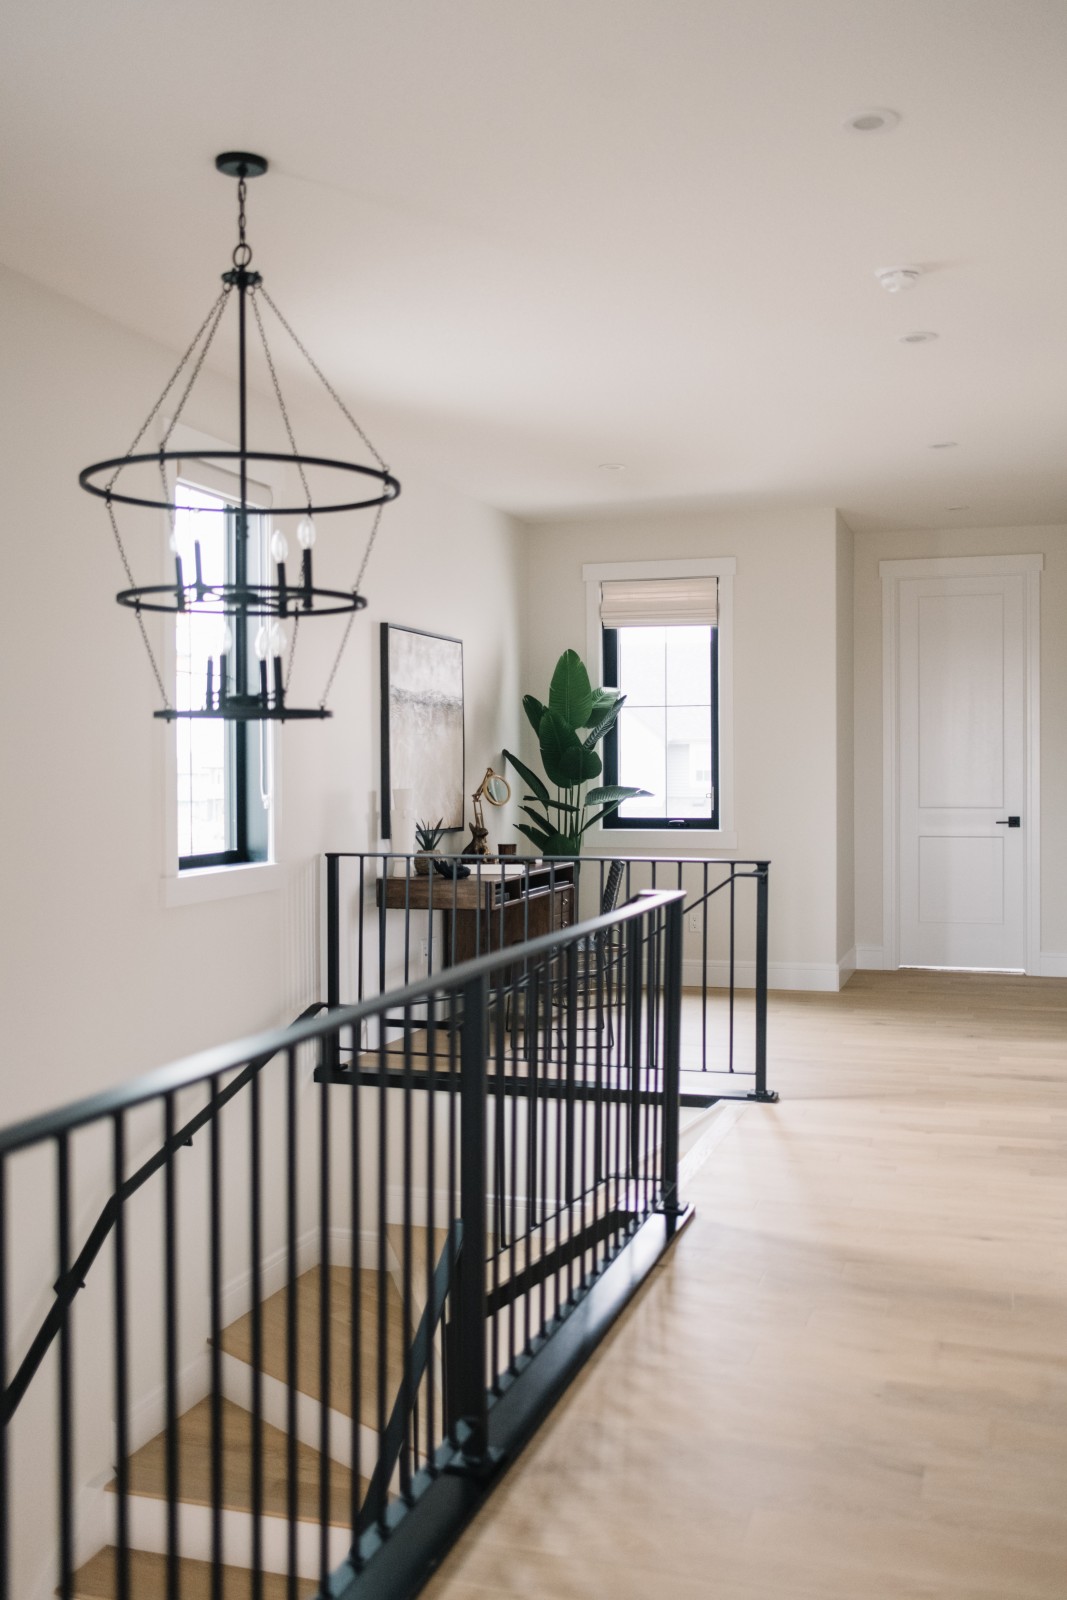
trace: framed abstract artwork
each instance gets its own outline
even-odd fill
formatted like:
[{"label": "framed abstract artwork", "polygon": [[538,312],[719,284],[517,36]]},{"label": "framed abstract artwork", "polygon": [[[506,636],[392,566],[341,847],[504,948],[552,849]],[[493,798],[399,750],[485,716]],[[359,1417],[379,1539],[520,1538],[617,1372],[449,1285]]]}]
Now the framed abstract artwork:
[{"label": "framed abstract artwork", "polygon": [[395,790],[411,791],[413,817],[433,822],[442,817],[446,831],[463,830],[466,801],[462,640],[383,622],[381,626],[381,804],[383,837],[392,839],[392,798]]}]

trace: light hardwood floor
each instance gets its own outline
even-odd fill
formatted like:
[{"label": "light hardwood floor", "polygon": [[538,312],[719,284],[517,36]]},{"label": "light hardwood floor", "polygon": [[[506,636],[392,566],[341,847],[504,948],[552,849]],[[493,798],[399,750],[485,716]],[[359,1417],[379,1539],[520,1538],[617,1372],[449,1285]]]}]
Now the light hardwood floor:
[{"label": "light hardwood floor", "polygon": [[432,1600],[866,1600],[1065,1600],[1067,1571],[1067,982],[917,974],[858,974],[842,995],[772,996],[770,1028],[771,1084],[783,1093],[780,1106],[747,1106],[689,1182],[698,1215],[424,1592]]}]

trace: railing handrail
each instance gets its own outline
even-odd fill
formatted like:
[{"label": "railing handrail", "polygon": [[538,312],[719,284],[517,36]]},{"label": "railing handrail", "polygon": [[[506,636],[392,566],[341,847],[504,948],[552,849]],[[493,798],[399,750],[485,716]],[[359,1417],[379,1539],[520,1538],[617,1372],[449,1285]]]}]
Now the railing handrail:
[{"label": "railing handrail", "polygon": [[608,913],[497,952],[488,953],[384,995],[375,995],[357,1003],[329,1010],[323,1017],[296,1022],[280,1029],[266,1030],[224,1046],[213,1047],[157,1069],[137,1079],[0,1130],[0,1158],[157,1099],[163,1098],[250,1064],[253,1059],[295,1049],[378,1015],[387,1004],[390,1011],[417,1004],[444,990],[459,989],[476,979],[513,966],[521,949],[522,958],[531,960],[591,937],[604,930],[645,916],[650,908],[665,907],[685,894],[679,889],[643,889],[632,901]]},{"label": "railing handrail", "polygon": [[[0,1427],[7,1426],[60,1330],[64,1316],[79,1291],[85,1287],[85,1276],[115,1226],[118,1210],[135,1193],[181,1148],[189,1144],[247,1084],[255,1074],[267,1066],[274,1055],[264,1054],[247,1062],[240,1076],[173,1134],[132,1174],[107,1199],[81,1250],[68,1271],[53,1287],[54,1299],[18,1368],[0,1396]],[[326,1008],[323,1002],[316,1002],[300,1014],[299,1022]]]},{"label": "railing handrail", "polygon": [[[606,849],[602,851],[562,856],[528,856],[491,854],[487,857],[465,855],[461,850],[449,851],[437,849],[434,853],[441,860],[459,860],[474,872],[484,866],[518,866],[535,870],[540,866],[573,865],[577,863],[616,860],[643,864],[684,865],[689,863],[734,867],[768,868],[772,858],[760,857],[749,858],[708,856],[703,854],[683,855],[660,855],[628,850]],[[363,851],[349,850],[323,852],[325,859],[393,860],[418,856],[418,851],[392,850]]]}]

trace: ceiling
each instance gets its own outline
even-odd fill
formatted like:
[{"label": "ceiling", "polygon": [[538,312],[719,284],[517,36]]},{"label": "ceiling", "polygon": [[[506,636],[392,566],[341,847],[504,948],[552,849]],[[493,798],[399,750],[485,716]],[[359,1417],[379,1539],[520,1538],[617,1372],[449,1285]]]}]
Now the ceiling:
[{"label": "ceiling", "polygon": [[[716,508],[837,505],[857,529],[1067,522],[1067,6],[1060,0],[418,0],[91,0],[7,0],[0,21],[0,260],[134,329],[183,349],[209,306],[234,240],[235,189],[212,168],[216,151],[237,146],[269,156],[272,173],[249,188],[249,236],[271,292],[402,478],[406,463],[524,517],[657,505]],[[845,118],[875,105],[900,113],[892,132],[847,133]],[[901,264],[924,269],[914,289],[891,297],[875,282],[875,269]],[[897,342],[916,329],[939,334],[926,345]],[[134,422],[153,397],[130,397]]]}]

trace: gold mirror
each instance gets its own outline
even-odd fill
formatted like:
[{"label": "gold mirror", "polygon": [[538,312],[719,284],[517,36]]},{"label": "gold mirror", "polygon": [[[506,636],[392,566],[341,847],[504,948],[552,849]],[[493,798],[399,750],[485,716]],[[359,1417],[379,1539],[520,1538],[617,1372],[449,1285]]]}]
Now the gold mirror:
[{"label": "gold mirror", "polygon": [[503,806],[510,799],[511,793],[510,785],[504,777],[488,769],[481,786],[482,795],[489,803],[495,807]]},{"label": "gold mirror", "polygon": [[512,795],[510,785],[504,777],[493,770],[490,765],[472,797],[473,802],[474,820],[471,830],[471,839],[463,854],[484,856],[489,854],[487,842],[488,831],[485,826],[482,805],[483,799],[496,808],[505,805]]}]

